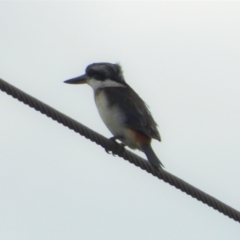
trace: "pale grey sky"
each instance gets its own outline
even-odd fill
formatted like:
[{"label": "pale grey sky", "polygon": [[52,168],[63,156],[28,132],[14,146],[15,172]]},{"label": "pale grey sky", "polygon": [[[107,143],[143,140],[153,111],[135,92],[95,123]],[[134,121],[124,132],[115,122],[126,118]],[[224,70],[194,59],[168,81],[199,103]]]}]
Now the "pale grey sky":
[{"label": "pale grey sky", "polygon": [[[153,148],[168,171],[233,207],[240,210],[240,183],[239,179],[240,165],[240,66],[240,3],[234,2],[151,2],[0,2],[0,77],[33,96],[75,119],[107,137],[111,135],[100,119],[94,104],[92,89],[87,86],[68,86],[62,81],[84,73],[85,67],[92,62],[105,61],[122,64],[126,81],[135,89],[148,104],[153,115],[159,126],[162,142],[153,141]],[[1,132],[0,185],[0,240],[17,240],[110,239],[122,240],[129,239],[224,239],[239,240],[240,228],[238,223],[123,160],[106,154],[102,148],[28,107],[0,91]],[[138,155],[145,156],[137,151]]]}]

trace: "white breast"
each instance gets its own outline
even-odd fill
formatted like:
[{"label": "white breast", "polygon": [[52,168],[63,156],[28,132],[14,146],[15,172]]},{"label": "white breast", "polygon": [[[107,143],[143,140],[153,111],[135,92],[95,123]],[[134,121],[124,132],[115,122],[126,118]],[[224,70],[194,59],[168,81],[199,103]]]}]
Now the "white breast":
[{"label": "white breast", "polygon": [[122,135],[122,133],[124,125],[124,115],[119,110],[117,106],[115,106],[109,107],[107,99],[103,91],[100,90],[95,96],[95,102],[100,115],[103,121],[107,127],[114,136],[118,135]]},{"label": "white breast", "polygon": [[100,116],[107,127],[113,135],[114,136],[121,136],[122,138],[121,140],[123,143],[131,148],[136,149],[136,148],[141,149],[137,142],[136,142],[134,137],[131,130],[130,132],[125,126],[125,117],[124,113],[120,111],[119,107],[117,105],[113,106],[109,106],[107,97],[106,96],[104,92],[104,88],[111,87],[119,87],[117,88],[125,87],[127,87],[122,84],[111,80],[99,81],[94,79],[90,79],[86,82],[93,88],[95,97],[95,102]]}]

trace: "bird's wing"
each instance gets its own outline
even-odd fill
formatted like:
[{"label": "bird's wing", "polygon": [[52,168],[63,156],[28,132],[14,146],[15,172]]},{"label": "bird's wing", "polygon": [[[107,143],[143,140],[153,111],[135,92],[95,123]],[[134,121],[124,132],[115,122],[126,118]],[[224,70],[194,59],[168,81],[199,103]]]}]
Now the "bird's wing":
[{"label": "bird's wing", "polygon": [[111,105],[117,105],[125,112],[126,118],[125,123],[128,127],[142,131],[144,133],[148,136],[157,140],[161,141],[160,135],[157,129],[157,125],[152,116],[148,108],[145,103],[132,88],[128,87],[110,87],[104,88],[104,92],[105,92],[110,101]]}]

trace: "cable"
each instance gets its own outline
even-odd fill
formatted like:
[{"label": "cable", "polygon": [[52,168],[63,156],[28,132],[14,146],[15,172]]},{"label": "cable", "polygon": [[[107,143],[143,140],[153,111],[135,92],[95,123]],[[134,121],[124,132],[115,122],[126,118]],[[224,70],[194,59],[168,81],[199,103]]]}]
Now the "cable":
[{"label": "cable", "polygon": [[0,80],[0,89],[13,97],[46,115],[56,121],[82,135],[101,146],[107,151],[111,151],[112,153],[117,155],[125,159],[156,177],[166,182],[180,190],[195,198],[236,221],[240,222],[240,212],[222,202],[206,193],[193,186],[188,183],[164,170],[157,170],[147,161],[133,153],[127,150],[123,150],[120,148],[118,143],[113,142],[96,132],[90,129],[82,124],[60,112],[46,104],[31,96],[24,92],[1,79]]}]

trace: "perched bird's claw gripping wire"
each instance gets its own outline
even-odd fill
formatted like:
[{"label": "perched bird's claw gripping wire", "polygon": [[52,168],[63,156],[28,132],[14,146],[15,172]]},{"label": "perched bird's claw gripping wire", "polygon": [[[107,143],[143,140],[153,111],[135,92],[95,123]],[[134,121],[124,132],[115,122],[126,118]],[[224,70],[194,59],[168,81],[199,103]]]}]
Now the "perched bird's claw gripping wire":
[{"label": "perched bird's claw gripping wire", "polygon": [[115,143],[116,143],[116,151],[110,151],[107,149],[104,150],[109,154],[113,154],[111,155],[115,156],[119,153],[123,153],[121,152],[125,151],[125,147],[126,145],[122,143],[118,143],[116,140],[120,138],[119,136],[114,136],[108,139],[112,141]]}]

